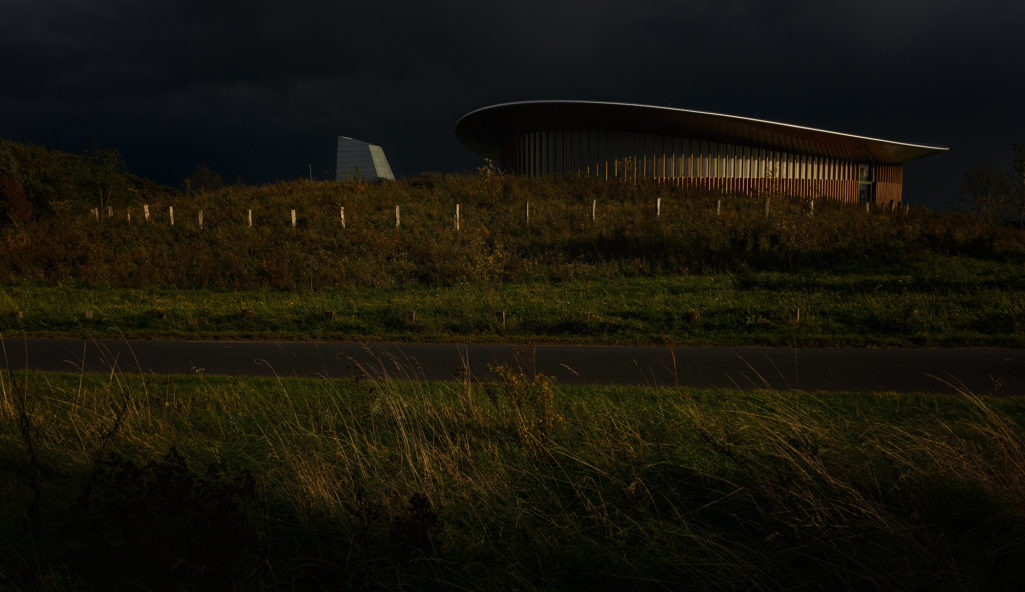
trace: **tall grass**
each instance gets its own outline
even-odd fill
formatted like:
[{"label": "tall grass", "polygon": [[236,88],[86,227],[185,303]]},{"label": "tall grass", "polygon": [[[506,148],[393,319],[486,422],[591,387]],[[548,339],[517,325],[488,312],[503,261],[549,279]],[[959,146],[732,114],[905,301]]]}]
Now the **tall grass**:
[{"label": "tall grass", "polygon": [[[1009,589],[1019,581],[1025,521],[1022,402],[961,395],[952,397],[652,388],[559,387],[546,377],[502,368],[493,382],[433,384],[418,381],[408,361],[384,360],[349,380],[258,379],[6,373],[0,379],[0,443],[5,554],[0,569],[8,586],[103,587],[119,584],[275,588],[561,588],[790,589],[801,587],[916,589]],[[36,521],[26,509],[36,497],[41,510]],[[27,443],[35,447],[35,470],[28,459]]]}]

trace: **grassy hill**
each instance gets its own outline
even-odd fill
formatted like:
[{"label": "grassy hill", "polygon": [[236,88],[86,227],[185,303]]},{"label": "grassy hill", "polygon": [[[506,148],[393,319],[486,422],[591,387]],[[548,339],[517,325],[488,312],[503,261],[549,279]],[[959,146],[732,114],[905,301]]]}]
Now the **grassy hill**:
[{"label": "grassy hill", "polygon": [[[769,195],[769,216],[764,215],[764,197],[729,196],[653,184],[634,185],[596,181],[431,175],[398,182],[370,184],[298,181],[261,186],[238,186],[188,197],[179,194],[140,196],[91,218],[92,202],[74,202],[66,211],[5,235],[10,249],[0,261],[0,278],[95,286],[235,289],[370,286],[450,285],[468,282],[494,282],[774,271],[789,273],[856,267],[885,270],[905,261],[940,256],[963,256],[1000,262],[1025,256],[1025,237],[1019,232],[958,215],[915,210],[908,214],[874,210],[867,214],[862,206],[819,201],[812,216],[805,201]],[[460,229],[454,227],[455,205],[460,205]],[[149,205],[150,222],[144,223],[143,204]],[[51,238],[46,242],[26,240],[39,234]],[[400,207],[400,228],[395,225],[395,206]],[[291,211],[295,210],[296,228],[291,228]],[[661,198],[661,217],[655,214]]]}]

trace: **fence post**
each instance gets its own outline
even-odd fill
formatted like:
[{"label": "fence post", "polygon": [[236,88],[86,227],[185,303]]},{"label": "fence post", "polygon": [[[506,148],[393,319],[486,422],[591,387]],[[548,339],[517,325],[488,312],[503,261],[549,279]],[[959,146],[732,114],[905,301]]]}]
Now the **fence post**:
[{"label": "fence post", "polygon": [[398,228],[400,227],[400,221],[401,223],[400,214],[400,207],[399,205],[395,205],[395,227]]},{"label": "fence post", "polygon": [[868,202],[866,202],[865,205],[865,211],[866,213],[870,213],[870,205],[872,205]]},{"label": "fence post", "polygon": [[455,230],[458,231],[460,230],[460,206],[457,202],[455,205]]},{"label": "fence post", "polygon": [[296,210],[291,208],[290,213],[290,220],[291,228],[295,228],[296,226]]},{"label": "fence post", "polygon": [[253,224],[252,219],[252,210],[248,208],[247,213],[247,225],[250,229],[251,228]]},{"label": "fence post", "polygon": [[340,207],[340,218],[341,226],[343,229],[346,227],[345,214],[344,207]]},{"label": "fence post", "polygon": [[201,230],[203,227],[203,211],[199,209],[198,216],[198,225]]},{"label": "fence post", "polygon": [[108,214],[108,218],[113,218],[113,210],[112,206],[108,205],[107,208]]},{"label": "fence post", "polygon": [[144,204],[143,208],[144,216],[145,221],[149,222],[150,213],[148,204]]},{"label": "fence post", "polygon": [[660,196],[656,201],[656,216],[660,218],[661,212],[661,203],[662,199]]},{"label": "fence post", "polygon": [[811,199],[809,203],[809,214],[810,216],[814,216],[815,210],[815,203],[814,199]]},{"label": "fence post", "polygon": [[529,224],[530,220],[530,211],[529,202],[528,200],[525,204],[525,219],[527,224]]},{"label": "fence post", "polygon": [[596,222],[596,199],[594,199],[593,201],[592,199],[591,218],[592,222]]},{"label": "fence post", "polygon": [[170,225],[174,227],[174,213],[173,206],[169,206],[169,211]]}]

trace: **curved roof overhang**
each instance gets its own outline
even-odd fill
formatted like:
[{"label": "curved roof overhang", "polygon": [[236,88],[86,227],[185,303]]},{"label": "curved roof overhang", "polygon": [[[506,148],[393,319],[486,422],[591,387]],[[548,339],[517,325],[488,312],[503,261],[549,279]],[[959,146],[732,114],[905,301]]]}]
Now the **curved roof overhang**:
[{"label": "curved roof overhang", "polygon": [[465,146],[486,157],[499,159],[502,145],[511,137],[525,133],[562,129],[597,129],[645,133],[729,143],[858,162],[875,162],[883,164],[896,164],[946,151],[947,148],[897,142],[751,118],[677,108],[609,102],[551,100],[503,103],[475,110],[462,117],[456,124],[455,135]]}]

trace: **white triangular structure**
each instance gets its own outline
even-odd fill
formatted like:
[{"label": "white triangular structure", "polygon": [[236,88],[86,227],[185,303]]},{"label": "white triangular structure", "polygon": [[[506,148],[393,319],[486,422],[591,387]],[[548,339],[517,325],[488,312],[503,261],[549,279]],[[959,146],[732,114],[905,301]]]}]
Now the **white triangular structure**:
[{"label": "white triangular structure", "polygon": [[362,181],[394,180],[394,176],[383,150],[380,146],[345,136],[338,136],[336,180],[341,181],[363,180]]}]

